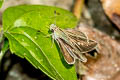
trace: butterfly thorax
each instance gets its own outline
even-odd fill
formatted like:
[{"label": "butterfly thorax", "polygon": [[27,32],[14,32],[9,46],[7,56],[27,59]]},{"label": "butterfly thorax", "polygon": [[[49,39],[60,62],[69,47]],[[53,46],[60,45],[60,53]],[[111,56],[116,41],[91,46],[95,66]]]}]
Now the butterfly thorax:
[{"label": "butterfly thorax", "polygon": [[64,39],[66,41],[68,41],[67,35],[65,34],[63,30],[58,27],[54,24],[51,24],[50,27],[51,32],[52,30],[52,35],[55,40],[59,38]]},{"label": "butterfly thorax", "polygon": [[58,30],[59,29],[55,24],[51,24],[50,26],[50,30],[53,32]]}]

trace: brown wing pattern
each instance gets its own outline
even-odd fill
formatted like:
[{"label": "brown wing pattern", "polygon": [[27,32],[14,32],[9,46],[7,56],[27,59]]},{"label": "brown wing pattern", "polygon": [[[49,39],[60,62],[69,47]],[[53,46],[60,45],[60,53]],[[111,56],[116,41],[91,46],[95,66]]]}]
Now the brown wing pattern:
[{"label": "brown wing pattern", "polygon": [[78,30],[74,29],[67,29],[65,30],[64,30],[67,34],[73,36],[78,36],[76,37],[87,39],[88,37],[82,32]]},{"label": "brown wing pattern", "polygon": [[73,38],[72,42],[76,47],[77,48],[78,48],[81,53],[84,53],[89,52],[95,49],[97,45],[97,42],[96,42],[92,40],[85,41],[83,40],[78,40],[80,39],[74,40]]},{"label": "brown wing pattern", "polygon": [[87,36],[82,32],[74,29],[69,29],[65,30],[59,29],[64,33],[64,37],[62,34],[62,37],[57,38],[56,40],[59,45],[59,47],[60,47],[63,54],[64,58],[68,64],[74,64],[75,60],[75,59],[79,59],[80,61],[85,62],[87,61],[87,59],[83,53],[89,52],[90,51],[94,49],[95,49],[96,45],[97,47],[97,42],[96,42],[93,40],[89,40]]},{"label": "brown wing pattern", "polygon": [[75,62],[75,57],[74,59],[73,54],[70,49],[71,47],[66,44],[66,42],[65,44],[63,40],[59,38],[59,39],[56,40],[59,46],[60,47],[63,54],[64,58],[68,64],[74,64]]},{"label": "brown wing pattern", "polygon": [[[65,31],[70,34],[67,34],[69,38],[72,43],[80,52],[81,53],[85,53],[93,50],[93,48],[94,50],[97,45],[97,42],[93,40],[89,40],[84,33],[81,32],[77,30],[75,30],[69,29],[71,30],[68,29],[66,30]],[[78,33],[75,35],[73,34]]]},{"label": "brown wing pattern", "polygon": [[[68,44],[63,40],[59,38],[58,40],[57,38],[57,41],[59,44],[63,53],[65,59],[67,63],[72,64],[75,62],[73,61],[70,62],[69,60],[73,60],[74,59],[75,61],[75,59],[79,59],[80,61],[85,62],[87,61],[87,58],[83,55],[85,54],[80,53],[77,48]],[[73,58],[73,59],[72,59],[72,58]]]}]

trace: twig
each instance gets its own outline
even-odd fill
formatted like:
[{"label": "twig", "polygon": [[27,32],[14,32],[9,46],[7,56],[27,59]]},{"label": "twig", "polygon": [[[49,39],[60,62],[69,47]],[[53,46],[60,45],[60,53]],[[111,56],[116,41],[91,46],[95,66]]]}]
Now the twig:
[{"label": "twig", "polygon": [[80,19],[82,11],[83,6],[84,4],[84,0],[75,0],[73,11],[73,14],[79,19]]}]

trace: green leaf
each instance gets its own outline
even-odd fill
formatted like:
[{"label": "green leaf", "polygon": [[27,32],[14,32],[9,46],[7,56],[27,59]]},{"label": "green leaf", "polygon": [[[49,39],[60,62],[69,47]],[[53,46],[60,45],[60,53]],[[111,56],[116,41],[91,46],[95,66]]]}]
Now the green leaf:
[{"label": "green leaf", "polygon": [[[11,52],[14,53],[22,58],[26,58],[33,66],[41,70],[46,74],[53,79],[60,80],[77,80],[76,76],[75,67],[74,65],[68,65],[65,61],[61,52],[57,44],[53,44],[52,41],[51,37],[48,38],[46,37],[45,36],[50,34],[49,27],[52,24],[56,24],[58,27],[63,28],[72,28],[76,26],[77,24],[77,20],[73,15],[72,13],[63,9],[49,6],[37,5],[22,5],[24,6],[19,6],[8,8],[3,14],[3,27],[5,36],[7,37],[9,41],[10,47]],[[50,46],[54,45],[53,46],[53,47]],[[56,15],[55,13],[56,11]]]},{"label": "green leaf", "polygon": [[3,29],[4,28],[0,26],[0,43],[4,40]]},{"label": "green leaf", "polygon": [[4,0],[0,0],[0,9],[2,5]]},{"label": "green leaf", "polygon": [[2,59],[6,52],[9,48],[9,45],[8,40],[4,39],[4,42],[2,48],[0,52],[0,65],[2,60]]}]

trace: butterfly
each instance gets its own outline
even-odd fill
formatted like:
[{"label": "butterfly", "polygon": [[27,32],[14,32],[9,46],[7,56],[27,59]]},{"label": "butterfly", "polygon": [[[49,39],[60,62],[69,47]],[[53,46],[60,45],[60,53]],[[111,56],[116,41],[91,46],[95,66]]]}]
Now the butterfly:
[{"label": "butterfly", "polygon": [[62,29],[58,27],[54,24],[51,24],[50,27],[50,31],[52,32],[51,36],[52,35],[53,40],[55,40],[58,44],[61,50],[61,51],[63,54],[65,61],[69,64],[74,64],[76,59],[80,60],[82,62],[87,62],[87,59],[84,54],[95,49],[98,43],[96,41],[88,39],[88,38],[84,33],[79,30],[75,29]]}]

